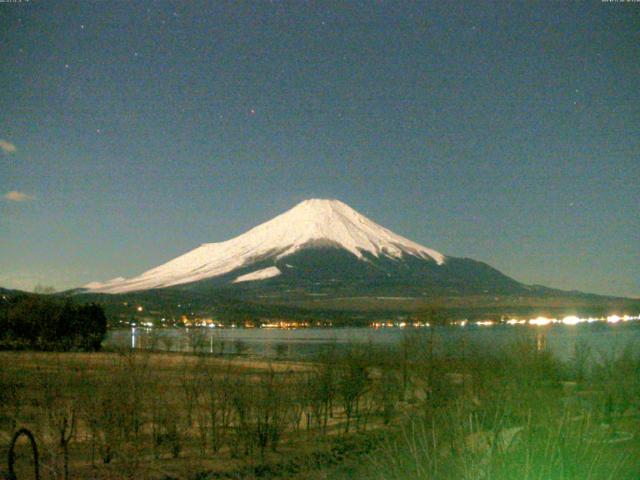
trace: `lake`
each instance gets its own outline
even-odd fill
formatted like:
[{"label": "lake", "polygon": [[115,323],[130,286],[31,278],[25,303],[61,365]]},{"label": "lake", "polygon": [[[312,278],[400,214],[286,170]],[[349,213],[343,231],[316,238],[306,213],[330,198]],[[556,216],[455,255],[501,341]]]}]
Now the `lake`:
[{"label": "lake", "polygon": [[533,341],[541,349],[548,349],[562,359],[567,361],[573,354],[577,342],[588,345],[596,358],[600,355],[617,355],[629,344],[640,349],[640,321],[631,321],[613,324],[601,322],[572,325],[557,324],[544,326],[499,324],[490,326],[480,326],[471,324],[464,326],[446,326],[417,328],[312,328],[290,329],[252,328],[139,328],[111,330],[104,343],[105,348],[152,349],[187,352],[196,351],[214,354],[225,353],[237,353],[295,359],[309,358],[331,344],[340,350],[350,344],[369,344],[380,347],[391,347],[400,343],[406,335],[432,335],[437,348],[454,354],[466,348],[492,351],[522,339]]}]

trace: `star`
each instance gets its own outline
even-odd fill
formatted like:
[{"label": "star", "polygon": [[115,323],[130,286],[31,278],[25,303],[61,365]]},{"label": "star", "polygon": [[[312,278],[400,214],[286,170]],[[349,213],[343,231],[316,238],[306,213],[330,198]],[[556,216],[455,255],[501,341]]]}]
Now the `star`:
[{"label": "star", "polygon": [[252,114],[250,115],[255,115],[256,113],[256,112],[255,108],[251,108],[250,113]]}]

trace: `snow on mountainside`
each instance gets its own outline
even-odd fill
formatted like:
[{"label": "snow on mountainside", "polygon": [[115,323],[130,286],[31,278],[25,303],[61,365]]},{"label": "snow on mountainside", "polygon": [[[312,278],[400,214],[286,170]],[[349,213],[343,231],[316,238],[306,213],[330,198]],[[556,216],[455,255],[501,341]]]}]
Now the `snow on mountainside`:
[{"label": "snow on mountainside", "polygon": [[270,267],[259,270],[237,277],[232,283],[240,283],[242,282],[260,280],[270,278],[280,275],[281,271],[276,267]]},{"label": "snow on mountainside", "polygon": [[[365,252],[377,257],[381,256],[398,259],[407,254],[422,259],[434,261],[441,266],[445,261],[445,256],[440,253],[398,235],[370,220],[338,200],[310,199],[302,202],[286,212],[228,241],[205,244],[162,265],[129,279],[118,278],[104,283],[93,282],[82,287],[92,292],[119,293],[165,287],[189,283],[219,276],[268,258],[279,259],[311,246],[328,245],[340,247],[366,262]],[[239,276],[234,282],[264,279],[278,275],[281,271],[274,267]]]}]

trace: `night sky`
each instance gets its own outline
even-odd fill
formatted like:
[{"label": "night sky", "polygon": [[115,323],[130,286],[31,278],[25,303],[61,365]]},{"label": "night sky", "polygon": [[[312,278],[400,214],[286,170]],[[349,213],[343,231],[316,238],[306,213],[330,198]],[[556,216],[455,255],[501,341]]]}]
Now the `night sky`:
[{"label": "night sky", "polygon": [[93,281],[137,274],[204,243],[229,239],[311,197],[336,198],[397,233],[449,255],[480,259],[523,282],[598,293],[640,297],[640,3],[564,2],[343,2],[86,2],[25,0],[0,6],[0,287],[31,289],[38,283],[60,290]]}]

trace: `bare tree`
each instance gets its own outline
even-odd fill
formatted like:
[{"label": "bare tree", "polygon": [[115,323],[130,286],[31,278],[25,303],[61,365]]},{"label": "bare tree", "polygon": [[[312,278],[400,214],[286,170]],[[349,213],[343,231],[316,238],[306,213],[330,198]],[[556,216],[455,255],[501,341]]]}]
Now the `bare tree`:
[{"label": "bare tree", "polygon": [[366,365],[362,354],[350,348],[347,352],[340,365],[338,370],[337,391],[346,418],[345,427],[345,432],[349,432],[352,419],[358,420],[360,412],[360,402],[369,385],[369,378]]}]

